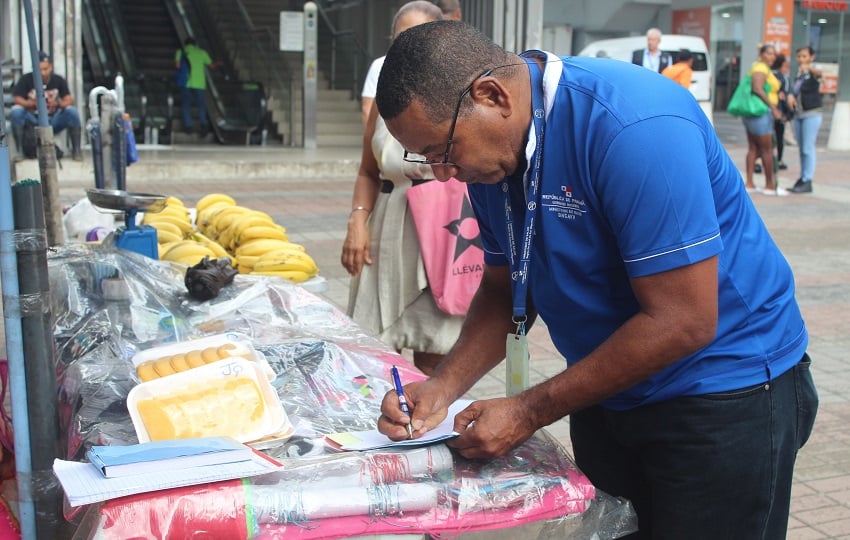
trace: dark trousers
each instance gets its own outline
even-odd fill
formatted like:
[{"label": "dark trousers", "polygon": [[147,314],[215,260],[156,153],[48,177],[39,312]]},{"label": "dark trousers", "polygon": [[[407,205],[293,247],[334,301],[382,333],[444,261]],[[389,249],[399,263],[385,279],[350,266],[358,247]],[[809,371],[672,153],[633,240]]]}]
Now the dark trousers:
[{"label": "dark trousers", "polygon": [[638,514],[639,532],[627,537],[645,539],[768,540],[786,538],[793,470],[797,453],[811,434],[819,400],[810,372],[810,360],[806,354],[800,363],[769,383],[729,392],[679,398],[626,411],[610,411],[597,406],[570,415],[570,428],[576,462],[597,488],[609,494],[630,499]]},{"label": "dark trousers", "polygon": [[781,120],[774,120],[774,131],[776,140],[775,142],[777,150],[777,157],[779,161],[782,161],[783,156],[784,152],[784,141],[785,123],[785,119]]},{"label": "dark trousers", "polygon": [[192,120],[191,109],[193,101],[198,108],[199,124],[203,130],[208,124],[205,100],[205,90],[201,89],[195,89],[183,87],[181,90],[181,103],[183,118],[183,128],[189,131],[192,127]]}]

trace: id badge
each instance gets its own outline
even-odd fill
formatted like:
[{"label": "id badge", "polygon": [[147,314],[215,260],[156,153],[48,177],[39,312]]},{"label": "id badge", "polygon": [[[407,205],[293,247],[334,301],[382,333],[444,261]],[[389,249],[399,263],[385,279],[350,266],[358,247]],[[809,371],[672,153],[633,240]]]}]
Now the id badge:
[{"label": "id badge", "polygon": [[508,333],[506,340],[506,395],[509,397],[513,396],[528,388],[529,364],[529,356],[527,340],[527,336],[523,334]]}]

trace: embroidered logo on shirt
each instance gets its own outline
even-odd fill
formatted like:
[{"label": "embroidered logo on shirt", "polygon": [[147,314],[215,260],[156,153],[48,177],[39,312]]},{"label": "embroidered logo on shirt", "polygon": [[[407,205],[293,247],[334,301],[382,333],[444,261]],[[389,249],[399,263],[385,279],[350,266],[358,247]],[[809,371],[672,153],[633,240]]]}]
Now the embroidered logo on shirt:
[{"label": "embroidered logo on shirt", "polygon": [[585,200],[574,196],[573,187],[569,185],[562,185],[560,188],[560,194],[542,193],[542,207],[554,214],[559,218],[565,220],[574,220],[583,216],[587,211]]}]

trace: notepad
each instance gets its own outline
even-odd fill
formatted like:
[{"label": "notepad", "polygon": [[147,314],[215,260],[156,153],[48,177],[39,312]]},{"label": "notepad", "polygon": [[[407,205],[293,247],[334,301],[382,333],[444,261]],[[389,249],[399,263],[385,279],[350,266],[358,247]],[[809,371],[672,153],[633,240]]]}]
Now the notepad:
[{"label": "notepad", "polygon": [[282,467],[278,462],[258,452],[254,451],[250,460],[220,465],[211,465],[112,478],[106,478],[96,467],[89,463],[67,461],[56,459],[53,466],[53,470],[64,490],[69,503],[72,507],[99,502],[129,495],[173,488],[255,476],[271,472]]},{"label": "notepad", "polygon": [[453,430],[455,416],[469,405],[474,400],[460,399],[449,406],[447,417],[436,427],[420,438],[397,441],[393,441],[383,434],[376,430],[337,433],[324,436],[332,447],[347,451],[363,451],[387,448],[412,448],[426,446],[458,437],[461,434]]},{"label": "notepad", "polygon": [[91,464],[98,468],[107,478],[209,465],[223,464],[250,460],[253,453],[252,449],[230,437],[218,436],[152,442],[123,446],[92,446],[86,455]]}]

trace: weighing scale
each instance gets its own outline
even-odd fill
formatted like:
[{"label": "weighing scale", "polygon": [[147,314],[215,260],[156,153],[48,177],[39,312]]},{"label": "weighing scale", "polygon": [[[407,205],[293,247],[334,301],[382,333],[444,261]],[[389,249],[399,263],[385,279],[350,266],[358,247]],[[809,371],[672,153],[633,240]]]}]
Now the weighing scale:
[{"label": "weighing scale", "polygon": [[158,252],[157,233],[155,228],[147,225],[136,225],[136,213],[141,212],[157,213],[165,209],[167,197],[162,195],[142,193],[136,193],[120,190],[98,189],[86,189],[87,199],[96,207],[116,211],[124,212],[124,226],[117,229],[114,234],[114,242],[117,247],[138,253],[158,260]]}]

